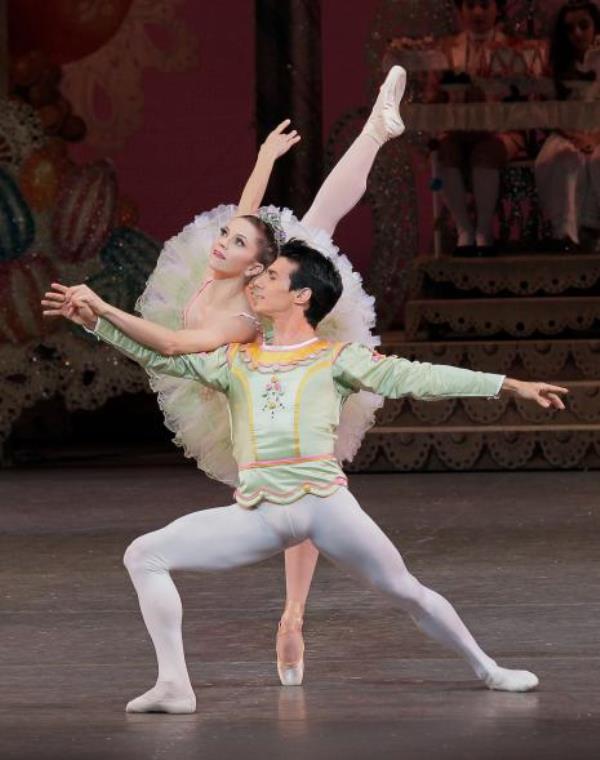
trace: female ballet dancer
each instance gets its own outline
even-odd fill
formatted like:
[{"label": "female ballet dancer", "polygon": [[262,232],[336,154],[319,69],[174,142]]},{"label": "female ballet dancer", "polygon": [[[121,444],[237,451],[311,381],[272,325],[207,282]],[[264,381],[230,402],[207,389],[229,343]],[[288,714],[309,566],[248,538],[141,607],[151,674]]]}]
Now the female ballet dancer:
[{"label": "female ballet dancer", "polygon": [[[336,308],[319,327],[319,336],[332,340],[357,341],[374,348],[378,341],[371,331],[375,321],[373,299],[366,295],[346,256],[340,255],[330,239],[339,221],[356,205],[366,190],[366,180],[381,145],[405,131],[399,110],[406,83],[406,71],[395,65],[388,74],[364,128],[324,182],[306,215],[299,222],[289,209],[259,209],[275,160],[300,140],[296,132],[285,133],[289,119],[278,126],[261,147],[255,167],[243,191],[239,206],[221,206],[200,216],[166,244],[137,306],[143,320],[108,305],[84,286],[59,291],[80,304],[93,299],[94,312],[105,317],[136,340],[163,354],[172,355],[211,350],[228,343],[251,341],[261,327],[253,314],[245,291],[250,279],[266,269],[276,254],[277,243],[292,238],[302,239],[334,261],[342,276],[345,291]],[[151,374],[150,380],[164,414],[167,427],[175,433],[174,441],[209,475],[232,485],[237,485],[237,468],[232,453],[225,397],[190,380]],[[318,558],[318,551],[308,540],[285,551],[286,602],[278,627],[276,645],[278,674],[283,685],[302,684],[304,668],[302,627],[305,605]],[[335,451],[339,461],[352,459],[381,402],[379,397],[363,391],[345,403]]]}]

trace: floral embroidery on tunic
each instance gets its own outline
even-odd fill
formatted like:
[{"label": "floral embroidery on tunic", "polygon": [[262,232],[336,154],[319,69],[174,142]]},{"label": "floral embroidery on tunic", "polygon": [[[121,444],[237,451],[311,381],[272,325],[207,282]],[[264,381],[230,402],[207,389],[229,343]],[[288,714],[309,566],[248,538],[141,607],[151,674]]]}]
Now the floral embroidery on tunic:
[{"label": "floral embroidery on tunic", "polygon": [[268,411],[273,419],[277,411],[286,408],[282,401],[285,392],[277,375],[273,374],[270,379],[270,380],[265,387],[262,397],[264,401],[263,404],[262,411]]}]

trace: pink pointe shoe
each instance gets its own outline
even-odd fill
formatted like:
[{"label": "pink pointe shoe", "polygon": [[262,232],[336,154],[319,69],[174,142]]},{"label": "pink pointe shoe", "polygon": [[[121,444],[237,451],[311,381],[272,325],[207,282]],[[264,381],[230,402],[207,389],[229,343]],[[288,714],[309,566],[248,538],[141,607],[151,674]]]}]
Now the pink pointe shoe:
[{"label": "pink pointe shoe", "polygon": [[303,617],[303,606],[296,604],[288,603],[278,627],[276,644],[277,660],[277,670],[282,686],[300,686],[303,680],[304,670],[304,642],[302,633]]},{"label": "pink pointe shoe", "polygon": [[405,126],[399,111],[400,105],[405,91],[407,76],[405,69],[397,65],[391,68],[380,88],[379,94],[364,128],[363,132],[373,139],[381,146],[389,140],[399,136],[405,131]]}]

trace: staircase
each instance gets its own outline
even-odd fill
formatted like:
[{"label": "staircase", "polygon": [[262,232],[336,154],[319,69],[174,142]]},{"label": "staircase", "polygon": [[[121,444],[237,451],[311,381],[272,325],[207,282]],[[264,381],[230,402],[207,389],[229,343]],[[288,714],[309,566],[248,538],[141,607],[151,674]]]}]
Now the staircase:
[{"label": "staircase", "polygon": [[445,258],[416,260],[410,270],[404,334],[384,335],[384,351],[416,360],[455,365],[509,375],[518,378],[553,382],[570,388],[566,412],[550,411],[506,396],[495,402],[484,399],[455,399],[429,403],[412,399],[388,400],[380,411],[374,428],[368,433],[351,469],[375,471],[566,469],[600,468],[600,255],[536,254],[478,259]]}]

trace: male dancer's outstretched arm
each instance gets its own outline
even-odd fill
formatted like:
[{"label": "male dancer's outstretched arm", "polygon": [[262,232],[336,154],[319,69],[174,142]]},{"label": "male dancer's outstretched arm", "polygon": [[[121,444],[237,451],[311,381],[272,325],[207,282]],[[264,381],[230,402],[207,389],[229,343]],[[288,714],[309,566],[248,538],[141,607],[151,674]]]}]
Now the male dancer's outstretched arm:
[{"label": "male dancer's outstretched arm", "polygon": [[568,389],[546,383],[522,381],[504,376],[451,366],[412,361],[394,356],[385,356],[362,345],[348,344],[340,353],[334,365],[334,376],[337,383],[345,392],[368,390],[389,398],[397,398],[409,395],[419,399],[430,400],[457,397],[480,397],[497,398],[501,392],[508,392],[527,400],[533,401],[545,408],[565,409],[560,395],[568,393]]}]

